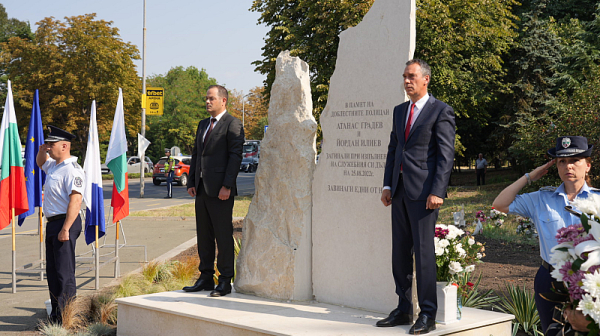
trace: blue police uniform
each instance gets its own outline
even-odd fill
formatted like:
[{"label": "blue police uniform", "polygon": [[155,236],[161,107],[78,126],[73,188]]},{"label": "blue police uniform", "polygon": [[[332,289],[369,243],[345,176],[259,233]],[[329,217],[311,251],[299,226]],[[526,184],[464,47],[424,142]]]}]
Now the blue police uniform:
[{"label": "blue police uniform", "polygon": [[[48,156],[41,168],[47,175],[44,190],[43,212],[47,220],[45,244],[46,248],[46,272],[52,308],[50,317],[51,321],[62,322],[61,310],[76,294],[75,263],[75,253],[76,241],[82,230],[82,224],[79,214],[69,229],[69,240],[64,242],[58,240],[59,234],[63,227],[70,201],[70,195],[74,193],[83,194],[85,186],[85,173],[77,162],[77,157],[71,157],[58,163]],[[76,136],[53,126],[49,126],[50,132],[45,142],[71,141]]]},{"label": "blue police uniform", "polygon": [[[566,211],[565,206],[570,205],[563,183],[558,188],[552,187],[545,187],[535,192],[517,195],[514,201],[509,205],[509,214],[522,215],[520,216],[529,217],[534,224],[539,235],[540,255],[544,262],[537,272],[534,283],[535,299],[539,314],[543,331],[552,323],[552,316],[555,306],[562,305],[545,300],[539,294],[551,292],[551,282],[556,280],[552,278],[550,274],[552,265],[550,265],[550,261],[551,249],[558,244],[555,237],[558,229],[581,223],[580,218]],[[589,194],[593,193],[600,194],[599,189],[589,187],[586,182],[577,195],[578,198],[587,198]]]}]

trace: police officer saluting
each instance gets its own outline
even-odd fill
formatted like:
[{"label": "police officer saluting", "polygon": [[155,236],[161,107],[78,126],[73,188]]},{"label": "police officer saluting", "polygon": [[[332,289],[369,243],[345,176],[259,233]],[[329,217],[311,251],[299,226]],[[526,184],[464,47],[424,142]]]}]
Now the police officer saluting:
[{"label": "police officer saluting", "polygon": [[47,175],[44,192],[44,199],[43,212],[47,219],[46,238],[46,270],[52,308],[50,318],[52,322],[62,323],[62,309],[76,294],[75,263],[75,251],[76,241],[82,230],[81,219],[79,215],[85,185],[84,180],[84,171],[77,162],[77,157],[70,156],[71,141],[76,137],[72,134],[53,126],[48,126],[49,132],[48,136],[45,140],[45,144],[41,145],[35,162]]}]

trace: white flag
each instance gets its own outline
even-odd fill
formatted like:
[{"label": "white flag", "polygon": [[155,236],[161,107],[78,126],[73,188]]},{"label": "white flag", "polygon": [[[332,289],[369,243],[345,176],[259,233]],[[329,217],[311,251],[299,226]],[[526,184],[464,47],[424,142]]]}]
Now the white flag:
[{"label": "white flag", "polygon": [[151,142],[147,140],[144,136],[138,133],[138,156],[141,157],[145,152],[148,147],[151,143]]}]

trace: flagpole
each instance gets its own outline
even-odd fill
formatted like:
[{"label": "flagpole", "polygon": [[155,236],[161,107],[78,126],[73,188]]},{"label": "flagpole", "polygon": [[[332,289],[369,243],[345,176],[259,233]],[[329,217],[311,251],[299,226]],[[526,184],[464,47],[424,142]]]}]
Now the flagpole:
[{"label": "flagpole", "polygon": [[15,211],[13,207],[12,210],[12,262],[12,293],[16,293],[16,233],[15,228],[16,224],[15,217]]},{"label": "flagpole", "polygon": [[95,265],[96,263],[95,272],[95,289],[98,290],[99,288],[99,254],[98,235],[99,235],[98,230],[98,225],[95,225]]},{"label": "flagpole", "polygon": [[[144,0],[143,19],[143,45],[142,66],[143,88],[142,86],[143,94],[144,99],[145,98],[146,92],[146,74],[145,70],[146,58],[146,0]],[[144,198],[145,180],[144,172],[145,160],[145,153],[138,153],[140,157],[140,198]],[[146,118],[146,113],[145,99],[143,100],[142,113],[141,117],[142,121],[141,129],[141,133],[145,138]]]},{"label": "flagpole", "polygon": [[116,230],[115,249],[115,255],[116,259],[115,262],[114,277],[117,278],[120,276],[120,268],[119,249],[119,236],[120,220],[116,222]]},{"label": "flagpole", "polygon": [[42,207],[38,207],[39,211],[38,213],[39,215],[39,227],[40,247],[40,281],[44,281],[44,247],[43,230],[42,209]]}]

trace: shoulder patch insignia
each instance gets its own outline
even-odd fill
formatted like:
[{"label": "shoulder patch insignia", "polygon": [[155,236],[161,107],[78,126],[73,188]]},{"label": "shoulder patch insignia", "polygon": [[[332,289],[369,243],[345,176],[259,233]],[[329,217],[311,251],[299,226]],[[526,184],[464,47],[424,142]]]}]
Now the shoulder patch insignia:
[{"label": "shoulder patch insignia", "polygon": [[75,177],[74,181],[74,185],[77,187],[82,187],[83,185],[83,179],[81,177],[77,176],[78,177]]},{"label": "shoulder patch insignia", "polygon": [[542,187],[538,190],[541,191],[546,191],[553,192],[557,190],[557,187],[551,186],[544,186],[546,187]]}]

